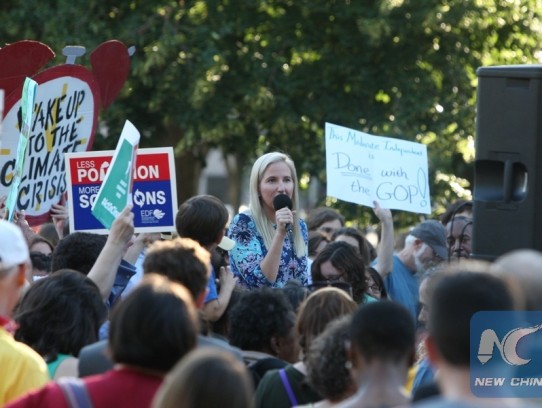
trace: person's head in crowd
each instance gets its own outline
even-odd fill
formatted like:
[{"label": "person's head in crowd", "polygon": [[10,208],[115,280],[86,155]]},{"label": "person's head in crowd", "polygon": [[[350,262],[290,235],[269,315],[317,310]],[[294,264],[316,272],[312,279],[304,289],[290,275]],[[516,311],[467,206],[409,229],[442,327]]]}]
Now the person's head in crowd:
[{"label": "person's head in crowd", "polygon": [[330,241],[327,235],[319,231],[309,231],[308,236],[308,255],[311,260],[314,260],[317,256],[325,247]]},{"label": "person's head in crowd", "polygon": [[312,263],[311,270],[312,280],[316,285],[318,282],[339,283],[351,285],[353,299],[358,303],[364,302],[367,289],[367,283],[365,273],[365,265],[358,251],[351,245],[345,242],[330,242]]},{"label": "person's head in crowd", "polygon": [[327,325],[332,321],[343,316],[352,315],[358,307],[351,297],[342,290],[334,287],[326,287],[318,290],[311,294],[301,305],[297,316],[296,325],[296,330],[298,337],[298,343],[304,360],[314,338],[324,331]]},{"label": "person's head in crowd", "polygon": [[51,271],[51,254],[47,255],[41,252],[30,252],[30,257],[32,268],[29,272],[27,279],[30,282],[46,277]]},{"label": "person's head in crowd", "polygon": [[349,371],[347,367],[348,363],[348,358],[345,345],[350,341],[350,334],[351,316],[345,316],[329,323],[324,331],[318,336],[312,342],[305,359],[305,363],[307,374],[307,379],[312,388],[331,404],[335,404],[349,397],[356,392],[356,388]]},{"label": "person's head in crowd", "polygon": [[469,346],[470,342],[470,320],[475,313],[481,311],[499,311],[514,310],[515,306],[512,292],[503,280],[489,273],[490,267],[485,263],[464,261],[446,268],[435,282],[430,296],[427,329],[426,346],[429,358],[439,371],[439,383],[444,395],[448,386],[453,385],[445,383],[450,377],[445,374],[451,371],[463,370],[468,376],[470,360]]},{"label": "person's head in crowd", "polygon": [[[250,188],[249,195],[249,208],[257,228],[263,238],[266,247],[270,248],[275,232],[274,226],[275,220],[275,210],[273,202],[277,194],[284,194],[291,198],[294,221],[291,226],[293,231],[296,256],[305,256],[307,252],[306,246],[299,228],[299,207],[298,178],[294,162],[287,154],[279,152],[270,152],[259,157],[252,166],[249,183]],[[277,186],[277,179],[280,179],[280,185]]]},{"label": "person's head in crowd", "polygon": [[440,217],[441,222],[445,227],[451,220],[451,219],[457,216],[463,216],[467,217],[472,218],[473,212],[473,203],[474,202],[462,199],[458,199],[450,204],[446,209],[446,210]]},{"label": "person's head in crowd", "polygon": [[298,361],[298,357],[294,334],[295,314],[283,291],[263,287],[252,291],[244,293],[229,313],[229,336],[230,344],[246,351],[257,351],[265,353],[291,363]]},{"label": "person's head in crowd", "polygon": [[285,285],[285,286],[279,289],[285,294],[289,301],[294,311],[296,314],[301,304],[311,293],[309,289],[296,280],[289,280]]},{"label": "person's head in crowd", "polygon": [[405,248],[401,251],[400,256],[408,267],[419,274],[423,274],[427,270],[448,259],[448,251],[446,241],[446,230],[442,224],[435,220],[427,220],[420,223],[413,228],[405,239]]},{"label": "person's head in crowd", "polygon": [[350,331],[352,352],[352,358],[353,367],[362,370],[364,364],[370,364],[373,360],[388,361],[394,364],[402,364],[405,369],[405,377],[407,368],[414,362],[415,352],[415,340],[416,334],[414,321],[406,308],[398,303],[390,301],[381,301],[364,305],[359,308],[353,317]]},{"label": "person's head in crowd", "polygon": [[[42,237],[52,244],[54,249],[58,243],[60,239],[54,223],[50,222],[46,223],[45,223],[40,226],[38,231],[38,235]],[[68,232],[64,235],[69,235],[69,230]]]},{"label": "person's head in crowd", "polygon": [[446,228],[447,234],[448,256],[449,260],[467,259],[470,258],[472,250],[472,233],[473,211],[473,202],[460,199],[449,205],[444,214],[441,215],[441,222]]},{"label": "person's head in crowd", "polygon": [[333,241],[347,243],[353,246],[359,253],[361,255],[366,267],[365,270],[365,276],[367,283],[367,293],[371,296],[377,299],[383,298],[387,298],[387,293],[382,276],[375,270],[369,266],[374,259],[372,252],[374,249],[370,243],[361,232],[356,228],[343,227],[335,232],[333,236]]},{"label": "person's head in crowd", "polygon": [[254,391],[252,380],[245,366],[228,353],[217,349],[197,349],[191,352],[179,362],[166,377],[162,385],[158,391],[153,401],[152,408],[178,408],[221,407],[250,408],[254,407],[253,395]]},{"label": "person's head in crowd", "polygon": [[323,207],[316,207],[309,212],[306,219],[307,225],[309,231],[318,231],[324,233],[330,239],[335,231],[343,227],[345,222],[344,216],[343,216],[337,211],[331,208],[321,206]]},{"label": "person's head in crowd", "polygon": [[519,291],[519,300],[522,304],[517,305],[520,309],[524,309],[528,311],[537,311],[542,310],[542,252],[532,249],[517,249],[504,254],[496,259],[490,266],[491,272],[505,280],[510,286]]},{"label": "person's head in crowd", "polygon": [[165,374],[186,354],[195,347],[198,330],[198,319],[191,293],[182,285],[157,274],[147,274],[135,288],[112,309],[109,333],[109,347],[112,359],[115,363],[154,371],[159,374]]},{"label": "person's head in crowd", "polygon": [[31,264],[28,246],[20,229],[14,224],[4,220],[0,220],[0,315],[5,316],[10,316],[21,295],[23,289],[27,282],[26,278],[31,268]]},{"label": "person's head in crowd", "polygon": [[229,214],[227,209],[222,201],[216,197],[211,195],[200,195],[189,198],[181,204],[176,215],[175,224],[177,232],[180,237],[190,238],[198,242],[200,245],[209,250],[217,246],[220,242],[224,235],[226,226],[229,218]]},{"label": "person's head in crowd", "polygon": [[45,238],[38,235],[32,239],[32,240],[29,246],[29,250],[32,252],[40,252],[46,255],[51,255],[54,249],[54,247],[52,243]]},{"label": "person's head in crowd", "polygon": [[363,260],[365,265],[370,265],[371,261],[372,261],[370,251],[370,245],[368,241],[364,236],[359,229],[350,227],[344,227],[334,232],[332,237],[332,241],[341,242],[345,242],[353,246],[359,253]]},{"label": "person's head in crowd", "polygon": [[87,275],[90,271],[95,263],[107,240],[107,236],[84,232],[73,232],[59,241],[52,254],[51,268],[52,272],[62,269],[72,269]]},{"label": "person's head in crowd", "polygon": [[447,241],[450,260],[467,259],[471,257],[472,247],[472,226],[473,222],[471,217],[461,215],[453,217],[446,226],[447,234]]},{"label": "person's head in crowd", "polygon": [[409,401],[408,393],[404,387],[407,381],[409,368],[413,364],[415,356],[415,343],[416,333],[414,321],[409,311],[403,306],[395,302],[385,300],[364,305],[357,310],[352,319],[350,333],[350,346],[349,355],[352,366],[352,374],[360,390],[355,398],[360,402],[359,406],[400,406],[407,405]]},{"label": "person's head in crowd", "polygon": [[376,299],[387,299],[388,297],[387,290],[383,279],[379,272],[374,269],[374,268],[370,267],[366,269],[367,294]]},{"label": "person's head in crowd", "polygon": [[87,277],[74,270],[65,269],[57,271],[45,279],[38,280],[30,287],[21,300],[14,314],[14,320],[18,323],[18,328],[15,334],[16,339],[32,347],[49,362],[55,361],[60,353],[77,357],[81,348],[98,340],[99,326],[106,320],[107,310],[96,284]]},{"label": "person's head in crowd", "polygon": [[143,270],[144,274],[155,273],[166,276],[171,280],[182,284],[190,291],[197,306],[200,307],[203,303],[206,293],[207,282],[210,275],[210,253],[197,242],[189,238],[182,238],[178,237],[171,240],[161,241],[155,241],[148,249],[143,264]]}]

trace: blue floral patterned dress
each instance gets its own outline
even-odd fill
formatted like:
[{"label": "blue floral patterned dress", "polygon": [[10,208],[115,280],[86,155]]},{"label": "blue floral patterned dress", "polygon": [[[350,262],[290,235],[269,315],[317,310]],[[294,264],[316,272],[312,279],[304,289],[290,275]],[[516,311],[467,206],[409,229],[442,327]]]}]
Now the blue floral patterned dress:
[{"label": "blue floral patterned dress", "polygon": [[[271,283],[265,276],[260,268],[260,264],[268,252],[262,237],[250,215],[246,213],[240,213],[235,216],[228,229],[228,236],[236,242],[236,246],[230,251],[230,266],[233,274],[239,278],[239,285],[249,289],[257,288],[263,286],[279,288],[284,286],[290,279],[297,279],[304,287],[308,285],[309,273],[307,263],[307,256],[297,257],[288,234],[285,238],[276,281]],[[307,226],[303,220],[299,220],[299,225],[306,247],[308,244],[308,237]]]}]

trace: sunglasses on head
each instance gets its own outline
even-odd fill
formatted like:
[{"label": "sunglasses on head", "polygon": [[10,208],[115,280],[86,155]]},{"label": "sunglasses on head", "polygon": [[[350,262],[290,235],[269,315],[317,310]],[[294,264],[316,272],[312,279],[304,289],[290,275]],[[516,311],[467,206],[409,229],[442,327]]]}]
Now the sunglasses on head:
[{"label": "sunglasses on head", "polygon": [[348,283],[340,281],[332,281],[329,280],[325,281],[316,281],[307,287],[312,293],[320,289],[328,287],[334,287],[340,289],[344,291],[351,297],[353,296],[352,286]]}]

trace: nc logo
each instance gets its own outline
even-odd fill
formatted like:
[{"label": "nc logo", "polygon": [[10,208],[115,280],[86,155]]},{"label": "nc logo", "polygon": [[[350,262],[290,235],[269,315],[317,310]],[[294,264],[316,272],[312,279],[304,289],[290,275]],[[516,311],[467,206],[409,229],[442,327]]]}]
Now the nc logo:
[{"label": "nc logo", "polygon": [[484,330],[481,335],[478,353],[478,359],[483,364],[487,363],[493,356],[494,346],[497,346],[502,358],[508,365],[519,366],[529,363],[532,359],[524,359],[517,355],[517,345],[520,340],[527,335],[532,334],[538,331],[542,328],[542,323],[528,328],[516,328],[508,332],[503,338],[501,343],[494,330],[490,329]]}]

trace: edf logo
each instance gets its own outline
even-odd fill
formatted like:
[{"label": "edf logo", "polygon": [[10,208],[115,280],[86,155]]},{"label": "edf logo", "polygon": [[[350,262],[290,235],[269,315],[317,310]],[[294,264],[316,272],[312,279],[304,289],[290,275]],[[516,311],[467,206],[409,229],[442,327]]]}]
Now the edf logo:
[{"label": "edf logo", "polygon": [[519,341],[526,336],[538,332],[542,327],[542,323],[534,326],[525,328],[515,328],[507,332],[501,342],[493,329],[487,329],[483,331],[480,337],[480,341],[478,351],[478,360],[483,364],[487,363],[493,356],[494,350],[494,346],[496,346],[500,353],[502,358],[508,365],[519,366],[529,363],[532,359],[525,359],[519,356],[517,352],[517,346]]}]

